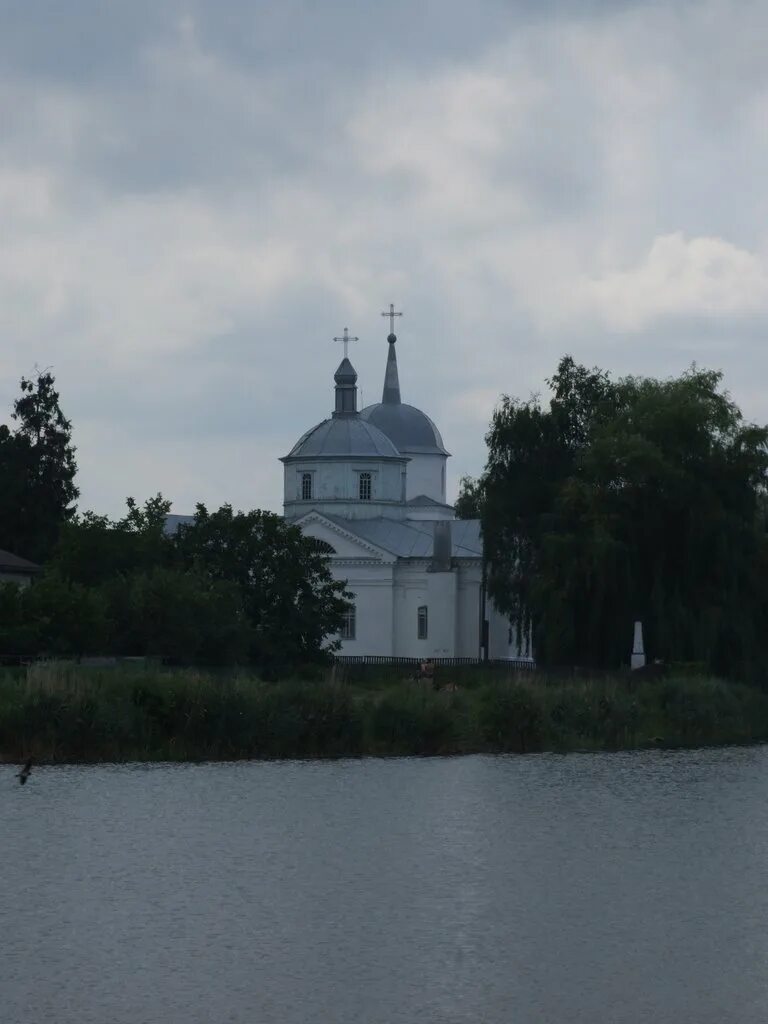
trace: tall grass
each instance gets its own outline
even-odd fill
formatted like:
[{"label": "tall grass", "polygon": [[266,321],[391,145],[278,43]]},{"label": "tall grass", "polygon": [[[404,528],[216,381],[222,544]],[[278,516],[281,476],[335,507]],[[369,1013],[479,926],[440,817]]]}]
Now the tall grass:
[{"label": "tall grass", "polygon": [[216,676],[200,672],[133,668],[89,669],[70,664],[40,663],[29,668],[0,671],[0,760],[18,761],[28,756],[51,762],[265,758],[308,758],[370,755],[449,754],[483,751],[600,750],[756,742],[768,739],[768,695],[753,688],[698,676],[639,681],[624,677],[562,681],[528,673],[495,680],[482,673],[462,678],[461,685],[438,692],[395,674],[377,678],[375,687],[334,680],[265,682],[249,675]]}]

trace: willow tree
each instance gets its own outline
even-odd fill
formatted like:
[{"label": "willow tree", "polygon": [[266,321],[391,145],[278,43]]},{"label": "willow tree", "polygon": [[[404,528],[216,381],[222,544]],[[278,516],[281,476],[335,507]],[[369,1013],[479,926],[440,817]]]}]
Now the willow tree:
[{"label": "willow tree", "polygon": [[487,434],[488,462],[481,482],[483,523],[491,596],[523,632],[530,628],[541,663],[612,667],[627,661],[633,619],[643,619],[649,653],[664,660],[698,662],[723,673],[752,673],[768,652],[768,551],[764,514],[768,459],[768,429],[744,422],[717,372],[694,368],[669,381],[628,377],[613,382],[605,371],[587,369],[566,356],[549,382],[553,394],[547,408],[536,398],[523,402],[503,396]]}]

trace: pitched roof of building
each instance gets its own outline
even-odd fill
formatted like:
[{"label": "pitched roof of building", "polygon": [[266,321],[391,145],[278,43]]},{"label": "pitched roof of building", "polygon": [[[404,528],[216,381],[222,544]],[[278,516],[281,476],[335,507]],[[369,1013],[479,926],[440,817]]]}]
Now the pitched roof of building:
[{"label": "pitched roof of building", "polygon": [[[380,517],[369,519],[348,519],[323,512],[323,516],[341,528],[399,557],[426,559],[432,558],[434,553],[434,532],[436,521],[405,521]],[[452,557],[473,559],[482,558],[481,520],[442,520],[441,523],[449,522],[451,529]]]},{"label": "pitched roof of building", "polygon": [[5,550],[0,550],[0,571],[6,573],[33,574],[41,571],[41,566]]},{"label": "pitched roof of building", "polygon": [[178,531],[180,526],[192,524],[196,518],[192,515],[178,514],[170,513],[166,515],[164,527],[164,533],[169,536],[175,535]]},{"label": "pitched roof of building", "polygon": [[409,499],[406,503],[408,506],[415,507],[431,507],[449,508],[453,507],[424,494],[420,494]]}]

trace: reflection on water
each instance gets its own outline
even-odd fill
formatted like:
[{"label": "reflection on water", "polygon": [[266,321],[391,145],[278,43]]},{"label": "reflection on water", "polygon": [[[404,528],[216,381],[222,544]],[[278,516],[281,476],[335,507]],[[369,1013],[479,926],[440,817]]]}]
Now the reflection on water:
[{"label": "reflection on water", "polygon": [[768,1014],[768,748],[717,751],[311,763],[249,763],[196,766],[61,767],[36,770],[24,789],[9,766],[0,768],[0,1019],[6,1024],[274,1024],[470,1024],[765,1023]]}]

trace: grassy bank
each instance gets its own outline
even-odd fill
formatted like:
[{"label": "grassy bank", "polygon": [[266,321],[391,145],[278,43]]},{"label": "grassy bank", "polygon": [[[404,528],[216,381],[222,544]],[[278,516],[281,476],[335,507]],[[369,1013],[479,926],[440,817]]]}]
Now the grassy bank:
[{"label": "grassy bank", "polygon": [[337,757],[342,756],[631,749],[648,746],[689,746],[754,742],[768,740],[768,695],[753,688],[702,677],[673,677],[635,682],[627,678],[556,681],[535,673],[492,680],[483,675],[467,677],[457,689],[438,692],[396,677],[380,680],[376,687],[326,681],[266,683],[244,675],[220,678],[193,671],[95,669],[41,663],[24,670],[6,670],[0,673],[0,760],[18,762],[28,756],[47,762]]}]

